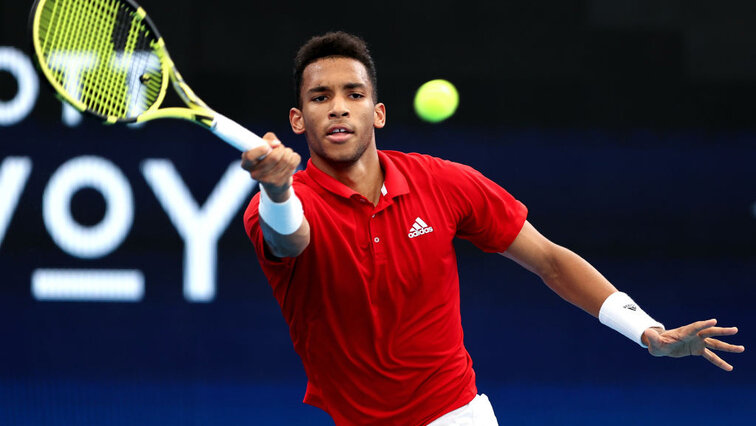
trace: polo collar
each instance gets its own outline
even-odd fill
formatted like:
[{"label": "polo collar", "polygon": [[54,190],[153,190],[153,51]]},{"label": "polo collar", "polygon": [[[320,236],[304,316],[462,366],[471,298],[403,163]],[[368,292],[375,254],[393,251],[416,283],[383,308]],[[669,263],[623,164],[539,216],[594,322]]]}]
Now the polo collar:
[{"label": "polo collar", "polygon": [[[377,151],[380,164],[384,172],[385,178],[381,194],[392,198],[409,193],[409,186],[404,175],[396,166],[389,156],[380,151]],[[363,196],[319,169],[313,164],[312,159],[309,159],[305,171],[307,175],[329,192],[341,197],[349,199],[356,195]]]}]

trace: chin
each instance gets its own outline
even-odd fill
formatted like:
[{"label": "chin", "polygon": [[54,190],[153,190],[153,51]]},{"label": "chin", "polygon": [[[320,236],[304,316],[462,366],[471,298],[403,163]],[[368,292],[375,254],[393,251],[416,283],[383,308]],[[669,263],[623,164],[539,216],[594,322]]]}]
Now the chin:
[{"label": "chin", "polygon": [[354,163],[361,158],[361,153],[344,153],[337,155],[326,155],[324,158],[332,163],[343,165],[349,165]]},{"label": "chin", "polygon": [[353,146],[343,145],[338,147],[338,149],[327,149],[321,153],[323,158],[333,163],[346,164],[350,164],[359,160],[366,149],[360,149]]},{"label": "chin", "polygon": [[320,140],[310,146],[315,147],[312,152],[324,160],[334,165],[343,166],[348,166],[358,161],[364,154],[367,150],[370,144],[360,144],[360,141],[355,140],[351,140],[344,144],[337,145],[325,140]]}]

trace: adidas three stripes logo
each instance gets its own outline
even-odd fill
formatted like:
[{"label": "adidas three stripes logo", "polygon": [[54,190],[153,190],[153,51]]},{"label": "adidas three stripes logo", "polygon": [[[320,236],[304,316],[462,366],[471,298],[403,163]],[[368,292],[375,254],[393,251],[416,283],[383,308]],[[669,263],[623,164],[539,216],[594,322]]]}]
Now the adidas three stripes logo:
[{"label": "adidas three stripes logo", "polygon": [[428,233],[433,232],[433,228],[429,226],[418,216],[410,229],[409,228],[408,235],[409,238],[414,238]]}]

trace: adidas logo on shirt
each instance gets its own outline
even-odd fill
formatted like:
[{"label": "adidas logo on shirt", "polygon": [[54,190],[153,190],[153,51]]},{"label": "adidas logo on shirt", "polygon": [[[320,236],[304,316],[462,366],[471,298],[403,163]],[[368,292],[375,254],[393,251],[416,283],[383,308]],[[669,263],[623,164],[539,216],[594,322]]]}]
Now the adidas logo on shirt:
[{"label": "adidas logo on shirt", "polygon": [[408,232],[408,237],[413,238],[429,233],[433,232],[433,228],[429,226],[419,217],[417,217],[414,223]]}]

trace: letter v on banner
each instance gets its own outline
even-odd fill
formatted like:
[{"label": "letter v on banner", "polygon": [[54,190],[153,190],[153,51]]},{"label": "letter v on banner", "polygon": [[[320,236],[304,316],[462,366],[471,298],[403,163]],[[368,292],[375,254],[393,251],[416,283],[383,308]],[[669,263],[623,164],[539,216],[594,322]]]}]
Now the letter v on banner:
[{"label": "letter v on banner", "polygon": [[1,246],[6,232],[19,201],[19,199],[29,177],[32,167],[31,159],[27,157],[7,157],[0,164],[0,244]]},{"label": "letter v on banner", "polygon": [[171,161],[166,159],[148,159],[142,163],[141,168],[145,179],[185,243],[183,264],[184,278],[183,290],[185,298],[192,302],[209,302],[215,297],[216,283],[215,284],[217,242],[234,215],[248,198],[257,182],[251,179],[248,174],[241,169],[237,160],[231,164],[202,207],[198,206]]}]

